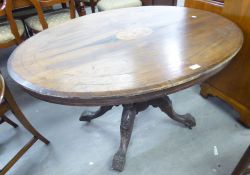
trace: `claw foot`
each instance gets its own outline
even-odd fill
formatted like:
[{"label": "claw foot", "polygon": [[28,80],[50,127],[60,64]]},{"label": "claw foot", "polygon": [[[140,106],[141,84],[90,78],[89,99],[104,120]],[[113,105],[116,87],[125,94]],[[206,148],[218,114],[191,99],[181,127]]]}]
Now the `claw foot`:
[{"label": "claw foot", "polygon": [[92,121],[94,114],[95,116],[95,112],[88,111],[84,111],[84,113],[83,111],[79,119],[80,121],[84,121],[91,122],[91,119]]},{"label": "claw foot", "polygon": [[121,151],[118,151],[114,156],[113,160],[112,169],[120,172],[123,171],[126,160],[126,154]]},{"label": "claw foot", "polygon": [[190,129],[191,129],[196,126],[196,122],[194,117],[190,114],[186,114],[185,116],[185,120],[183,124]]}]

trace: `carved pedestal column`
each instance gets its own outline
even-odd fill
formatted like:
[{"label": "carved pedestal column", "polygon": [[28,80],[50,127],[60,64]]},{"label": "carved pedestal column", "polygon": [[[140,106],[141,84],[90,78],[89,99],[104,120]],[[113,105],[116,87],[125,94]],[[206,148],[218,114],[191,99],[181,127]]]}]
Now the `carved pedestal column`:
[{"label": "carved pedestal column", "polygon": [[[196,124],[194,117],[189,114],[181,115],[177,114],[173,109],[172,103],[169,97],[167,96],[164,97],[152,100],[145,102],[130,104],[123,105],[123,110],[120,127],[120,132],[121,136],[120,145],[118,150],[114,156],[113,161],[112,168],[117,171],[122,171],[124,168],[126,160],[126,155],[128,147],[132,133],[135,116],[140,112],[145,110],[146,109],[151,105],[154,107],[158,107],[161,111],[165,113],[172,119],[178,122],[191,129],[191,128],[195,126]],[[80,118],[80,121],[86,121],[90,122],[93,119],[97,118],[101,116],[108,111],[112,109],[112,106],[102,106],[95,112],[83,112]]]}]

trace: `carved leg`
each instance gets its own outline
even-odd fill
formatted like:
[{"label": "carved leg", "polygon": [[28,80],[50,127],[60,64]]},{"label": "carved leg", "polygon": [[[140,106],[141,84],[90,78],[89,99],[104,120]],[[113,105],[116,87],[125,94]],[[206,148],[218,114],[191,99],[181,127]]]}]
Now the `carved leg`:
[{"label": "carved leg", "polygon": [[2,119],[0,116],[0,124],[4,123],[3,117]]},{"label": "carved leg", "polygon": [[[17,124],[4,115],[2,117],[3,122],[5,122],[9,124],[15,128],[19,127],[18,126]],[[1,122],[0,121],[0,123],[1,123]]]},{"label": "carved leg", "polygon": [[94,0],[90,0],[90,4],[92,13],[95,13],[95,1]]},{"label": "carved leg", "polygon": [[22,112],[19,108],[16,103],[7,86],[5,88],[5,98],[9,105],[12,112],[15,116],[25,128],[33,134],[36,138],[40,140],[46,144],[49,144],[49,141],[38,132],[30,123],[26,118]]},{"label": "carved leg", "polygon": [[121,172],[122,171],[123,171],[126,160],[126,156],[127,150],[130,140],[132,132],[134,121],[136,114],[136,107],[132,104],[130,105],[124,105],[121,122],[120,129],[121,138],[119,150],[117,152],[114,156],[113,161],[112,167],[113,169]]},{"label": "carved leg", "polygon": [[181,123],[188,127],[189,129],[193,129],[191,128],[197,125],[196,124],[194,117],[190,114],[180,115],[176,113],[173,109],[172,103],[169,97],[167,96],[165,96],[165,97],[150,101],[150,104],[154,107],[158,107],[171,118],[176,121]]},{"label": "carved leg", "polygon": [[82,1],[84,0],[75,0],[75,4],[76,8],[77,11],[79,16],[83,16],[86,15],[86,11],[84,2]]},{"label": "carved leg", "polygon": [[149,106],[149,103],[147,102],[143,102],[141,103],[137,103],[135,104],[136,110],[136,114],[137,114],[142,111],[146,110]]},{"label": "carved leg", "polygon": [[99,117],[106,113],[107,111],[111,110],[113,106],[104,106],[100,107],[96,112],[87,111],[84,111],[81,115],[79,119],[81,121],[85,121],[89,122],[94,119]]},{"label": "carved leg", "polygon": [[231,175],[249,175],[250,173],[250,144],[248,148],[240,160],[238,164]]}]

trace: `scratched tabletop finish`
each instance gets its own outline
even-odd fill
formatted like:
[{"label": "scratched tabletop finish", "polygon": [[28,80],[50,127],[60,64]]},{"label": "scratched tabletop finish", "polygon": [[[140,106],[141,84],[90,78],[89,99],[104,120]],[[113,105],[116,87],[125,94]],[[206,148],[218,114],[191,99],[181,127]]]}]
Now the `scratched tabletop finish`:
[{"label": "scratched tabletop finish", "polygon": [[155,94],[162,95],[169,93],[181,86],[187,87],[195,84],[198,79],[214,73],[226,65],[241,48],[243,40],[242,32],[234,23],[218,15],[203,11],[179,7],[155,7],[148,7],[128,8],[97,13],[72,20],[57,27],[46,30],[28,39],[13,52],[8,61],[8,70],[12,78],[20,85],[33,95],[47,101],[58,103],[76,105],[88,105],[121,104],[142,101],[146,99],[155,98]]}]

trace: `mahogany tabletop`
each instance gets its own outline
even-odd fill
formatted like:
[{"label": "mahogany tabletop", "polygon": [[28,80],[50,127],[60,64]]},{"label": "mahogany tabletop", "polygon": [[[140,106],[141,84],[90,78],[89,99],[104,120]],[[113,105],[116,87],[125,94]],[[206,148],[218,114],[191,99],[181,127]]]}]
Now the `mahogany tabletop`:
[{"label": "mahogany tabletop", "polygon": [[48,29],[32,37],[17,47],[8,60],[8,70],[11,77],[21,86],[33,95],[46,101],[57,103],[73,105],[112,105],[139,102],[162,96],[188,87],[213,75],[226,66],[242,46],[243,40],[242,32],[235,24],[223,17],[209,12],[181,7],[153,6],[128,8],[97,13],[74,19],[69,22],[54,28]]}]

